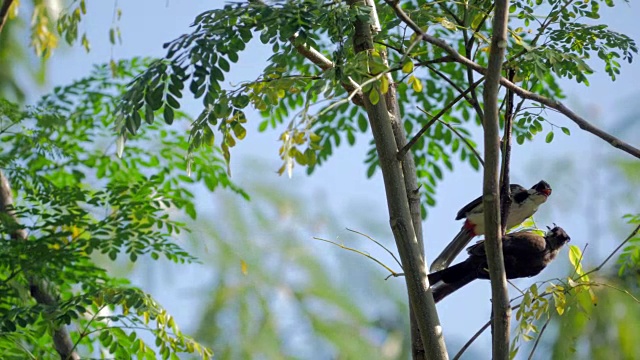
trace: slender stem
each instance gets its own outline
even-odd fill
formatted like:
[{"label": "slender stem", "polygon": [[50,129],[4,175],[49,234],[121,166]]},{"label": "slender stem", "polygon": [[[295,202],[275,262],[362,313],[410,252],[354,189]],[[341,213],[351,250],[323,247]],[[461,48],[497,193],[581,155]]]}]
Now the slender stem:
[{"label": "slender stem", "polygon": [[[408,204],[415,235],[421,255],[425,258],[421,211],[421,199],[418,182],[415,162],[412,154],[407,153],[403,158],[399,159],[402,163],[402,170]],[[384,74],[389,84],[392,84],[384,96],[384,98],[390,118],[392,130],[396,143],[397,148],[401,148],[405,146],[407,142],[407,136],[400,111],[395,82],[390,71]],[[410,318],[411,351],[413,360],[425,360],[427,355],[418,323],[411,299],[409,299]],[[406,50],[393,49],[403,55],[400,63],[403,64],[405,60],[409,56],[411,49],[419,43],[419,39],[415,39]],[[375,9],[376,5],[374,0],[366,0],[367,5],[373,8],[372,15],[374,18],[373,23],[379,23]],[[381,58],[384,64],[389,68],[388,55],[387,49],[380,49]],[[372,28],[373,33],[381,30]]]},{"label": "slender stem", "polygon": [[603,262],[596,267],[589,271],[585,273],[580,277],[582,277],[586,276],[592,273],[600,270],[610,259],[632,239],[640,232],[640,223],[626,239],[617,246],[607,257]]},{"label": "slender stem", "polygon": [[[511,201],[510,182],[510,164],[511,148],[512,128],[514,109],[514,92],[508,89],[507,92],[504,132],[502,140],[503,148],[503,152],[501,182],[501,213],[502,235],[506,234],[507,228],[507,220],[512,200]],[[510,82],[516,73],[511,69],[508,70]]]},{"label": "slender stem", "polygon": [[[451,80],[448,76],[436,69],[436,68],[425,62],[419,64],[427,66],[430,70],[443,79],[453,87],[460,93],[464,93],[465,99],[474,107],[478,106],[478,102],[477,99],[468,95],[469,93],[474,94],[476,89],[479,84],[472,82],[469,83],[472,88],[470,91],[464,91],[461,87]],[[481,81],[485,78],[482,78],[478,81]]]},{"label": "slender stem", "polygon": [[549,316],[542,327],[538,336],[533,346],[529,356],[527,360],[531,360],[543,334],[547,328],[551,320],[551,317]]},{"label": "slender stem", "polygon": [[[478,100],[477,91],[471,92],[471,96],[474,100],[473,106],[479,118],[482,119],[484,118],[484,114],[482,109],[479,104]],[[476,37],[472,36],[465,40],[465,55],[467,58],[471,58],[471,53]],[[479,31],[484,25],[490,13],[493,9],[493,5],[492,3],[482,19],[479,23],[476,29],[471,29],[474,33]],[[474,84],[474,72],[470,67],[466,67],[467,79],[468,84]],[[462,34],[466,36],[466,31]]]},{"label": "slender stem", "polygon": [[453,360],[458,360],[463,354],[478,337],[491,325],[491,321],[487,321],[466,343],[464,345],[453,358]]},{"label": "slender stem", "polygon": [[313,239],[320,241],[326,242],[339,247],[342,249],[353,252],[360,255],[364,256],[372,260],[377,263],[391,273],[392,276],[397,276],[398,273],[393,270],[388,266],[381,261],[374,257],[362,251],[344,245],[333,241],[317,237],[313,237]]},{"label": "slender stem", "polygon": [[482,166],[484,167],[484,161],[482,157],[473,145],[452,126],[448,123],[445,122],[441,120],[437,120],[441,123],[448,128],[453,132],[465,143],[468,148],[476,157]]},{"label": "slender stem", "polygon": [[402,265],[393,252],[379,242],[374,239],[368,235],[367,235],[356,230],[351,229],[347,228],[347,230],[355,233],[364,237],[365,237],[376,244],[383,249],[395,260],[398,265],[402,268]]}]

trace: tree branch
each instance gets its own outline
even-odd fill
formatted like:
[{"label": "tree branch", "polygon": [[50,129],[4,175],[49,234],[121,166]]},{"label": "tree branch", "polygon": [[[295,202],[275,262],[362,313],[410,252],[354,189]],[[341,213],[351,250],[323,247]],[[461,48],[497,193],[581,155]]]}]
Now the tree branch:
[{"label": "tree branch", "polygon": [[551,320],[551,316],[549,316],[545,322],[538,335],[528,358],[528,360],[531,360],[539,343],[542,336],[545,331]]},{"label": "tree branch", "polygon": [[[296,44],[297,33],[289,39],[299,53],[310,61],[324,71],[334,68],[335,64],[321,53],[312,47],[306,44]],[[350,94],[358,89],[358,84],[349,76],[349,81],[342,83],[343,88]],[[359,106],[363,106],[363,96],[361,91],[358,91],[352,98],[353,103]]]},{"label": "tree branch", "polygon": [[[469,104],[478,109],[477,112],[481,120],[483,118],[482,111],[479,107],[479,104],[476,97],[472,96],[475,94],[475,90],[479,84],[473,81],[472,80],[469,84],[472,91],[470,91],[472,95],[471,97],[466,93],[465,98]],[[443,79],[453,87],[460,93],[465,92],[464,90],[443,73],[441,72],[431,65],[425,62],[421,62],[420,65],[425,65],[432,71]],[[481,78],[480,80],[485,79]]]},{"label": "tree branch", "polygon": [[485,160],[483,190],[483,204],[484,210],[486,253],[492,293],[492,360],[504,360],[509,359],[509,333],[511,310],[509,302],[506,277],[502,247],[502,229],[500,215],[499,166],[500,159],[499,142],[499,121],[498,98],[503,59],[507,42],[508,0],[496,0],[495,5],[491,45],[483,95],[484,105],[484,134]]},{"label": "tree branch", "polygon": [[466,343],[463,346],[453,358],[452,360],[458,360],[463,354],[478,337],[491,325],[491,321],[487,321]]},{"label": "tree branch", "polygon": [[441,120],[437,120],[441,123],[448,128],[453,132],[465,143],[468,148],[476,157],[481,165],[484,167],[484,161],[482,157],[475,148],[469,141],[467,138],[466,138],[452,126],[448,123],[445,122]]},{"label": "tree branch", "polygon": [[[392,126],[391,116],[396,113],[390,115],[386,100],[372,104],[368,96],[364,96],[364,102],[368,115],[381,167],[385,188],[391,226],[405,273],[410,305],[420,332],[420,336],[427,359],[447,359],[447,354],[443,336],[431,290],[429,286],[424,258],[413,223],[409,206],[407,187],[401,161],[397,160],[398,144]],[[356,52],[368,52],[373,49],[372,35],[369,25],[366,21],[355,20],[354,48]],[[365,4],[363,0],[349,0],[348,4],[352,6]],[[373,87],[372,91],[379,91]]]},{"label": "tree branch", "polygon": [[[425,250],[423,237],[420,196],[417,174],[413,154],[409,153],[400,159],[406,194],[415,235],[419,250],[424,260],[425,258]],[[385,76],[389,84],[393,84],[384,96],[391,122],[392,129],[396,143],[397,149],[404,147],[407,142],[407,137],[400,112],[399,107],[395,83],[393,78],[390,72],[386,72]],[[409,298],[411,344],[412,360],[425,360],[427,354],[418,323],[417,314],[414,310],[411,298]],[[374,0],[366,0],[366,4],[373,9],[372,14],[374,24],[379,23],[376,10],[375,12],[376,5]],[[388,55],[386,51],[381,50],[380,53],[384,64],[388,67]],[[376,32],[380,31],[380,28],[371,27]],[[411,48],[419,42],[415,41],[411,44]],[[403,62],[406,55],[403,56]]]},{"label": "tree branch", "polygon": [[[565,106],[562,102],[553,100],[531,92],[520,87],[505,78],[501,77],[500,84],[511,90],[520,97],[537,102],[556,110],[566,116],[575,123],[583,130],[588,132],[598,137],[607,142],[611,145],[635,157],[640,159],[640,149],[633,146],[593,125],[583,118]],[[397,0],[385,0],[386,3],[392,6],[398,17],[413,30],[420,35],[426,41],[441,48],[446,52],[453,57],[454,61],[464,65],[483,75],[486,75],[487,69],[460,54],[444,40],[426,34],[418,25],[414,23],[400,7]]]},{"label": "tree branch", "polygon": [[607,262],[621,249],[633,238],[640,232],[640,223],[630,234],[627,238],[616,247],[605,259],[605,260],[596,267],[585,273],[581,276],[577,279],[579,279],[590,274],[598,271],[602,269]]},{"label": "tree branch", "polygon": [[[65,326],[53,329],[53,339],[54,347],[60,356],[62,360],[80,360],[79,356],[74,350],[74,344]],[[53,291],[49,289],[47,284],[43,281],[32,277],[26,274],[29,282],[31,296],[35,299],[37,303],[50,306],[57,306],[57,301]],[[18,220],[14,209],[12,192],[9,182],[0,170],[0,212],[5,213],[18,225]],[[11,235],[12,239],[19,241],[27,241],[27,232],[21,228],[17,228]]]},{"label": "tree branch", "polygon": [[[471,58],[471,52],[473,48],[475,40],[475,36],[468,37],[466,30],[463,30],[463,35],[465,43],[465,55],[469,58]],[[484,119],[484,113],[478,102],[477,91],[472,91],[471,96],[475,103],[472,103],[477,114],[480,119]],[[491,4],[487,12],[479,23],[475,29],[471,29],[474,33],[479,31],[484,25],[494,5]],[[468,67],[466,67],[467,80],[468,84],[474,84],[474,73],[472,69]],[[465,13],[467,11],[469,4],[465,2]],[[465,21],[467,21],[467,15],[465,15]]]}]

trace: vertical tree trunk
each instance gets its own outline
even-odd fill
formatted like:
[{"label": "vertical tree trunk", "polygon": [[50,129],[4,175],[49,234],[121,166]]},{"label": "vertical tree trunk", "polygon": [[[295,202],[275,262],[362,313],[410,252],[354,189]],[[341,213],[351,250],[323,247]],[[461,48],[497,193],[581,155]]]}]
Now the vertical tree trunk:
[{"label": "vertical tree trunk", "polygon": [[492,39],[484,90],[484,135],[485,157],[483,192],[484,202],[486,250],[492,289],[492,359],[497,360],[509,359],[509,325],[511,309],[509,303],[502,248],[502,237],[500,213],[499,178],[499,125],[498,96],[502,65],[505,49],[507,45],[506,33],[508,17],[508,0],[497,0],[495,4]]},{"label": "vertical tree trunk", "polygon": [[[390,222],[405,274],[411,309],[418,326],[421,339],[428,359],[448,359],[441,328],[432,295],[429,287],[423,253],[416,234],[410,210],[402,164],[396,157],[398,147],[392,126],[391,115],[387,106],[387,101],[378,101],[375,105],[370,102],[368,94],[364,93],[364,99],[365,107],[367,111],[379,159],[384,181],[390,217]],[[354,44],[356,52],[368,51],[373,49],[371,31],[368,23],[356,20]],[[350,5],[363,5],[365,1],[349,0]],[[412,191],[417,189],[408,189]]]}]

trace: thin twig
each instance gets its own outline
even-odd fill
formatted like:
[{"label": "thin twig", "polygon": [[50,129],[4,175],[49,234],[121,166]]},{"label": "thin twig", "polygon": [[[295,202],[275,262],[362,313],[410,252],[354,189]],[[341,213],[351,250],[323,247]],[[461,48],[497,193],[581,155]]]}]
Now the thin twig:
[{"label": "thin twig", "polygon": [[478,337],[490,326],[491,322],[492,321],[488,321],[469,339],[453,358],[452,360],[458,360],[463,354]]},{"label": "thin twig", "polygon": [[626,245],[627,241],[628,242],[637,235],[640,230],[640,223],[626,239],[615,248],[605,259],[602,263],[593,269],[585,273],[580,277],[578,279],[582,277],[587,276],[592,273],[600,270],[613,256],[613,255]]},{"label": "thin twig", "polygon": [[[507,221],[510,208],[512,202],[511,198],[510,179],[510,165],[511,149],[512,129],[514,109],[514,92],[508,88],[506,96],[506,106],[504,130],[503,138],[502,139],[503,151],[501,175],[501,217],[502,235],[505,235],[507,230]],[[512,81],[515,75],[515,71],[509,68],[508,73],[509,80]]]},{"label": "thin twig", "polygon": [[[539,39],[543,34],[547,27],[551,25],[553,21],[553,17],[549,16],[554,12],[553,8],[547,15],[537,33],[530,43],[530,47],[535,47]],[[523,48],[522,50],[505,61],[505,63],[508,63],[527,53],[529,50]],[[560,10],[559,9],[558,13],[562,13],[574,0],[567,0]]]},{"label": "thin twig", "polygon": [[607,283],[591,283],[591,286],[601,286],[610,288],[627,295],[632,298],[634,302],[640,304],[640,299],[637,298],[627,290],[618,287]]},{"label": "thin twig", "polygon": [[365,237],[379,246],[392,256],[392,257],[400,267],[402,269],[402,265],[395,255],[386,247],[368,235],[365,234],[353,229],[346,228],[347,230],[362,236]]},{"label": "thin twig", "polygon": [[[476,91],[472,91],[471,94],[472,99],[476,102],[472,104],[479,118],[482,119],[484,118],[484,113],[482,109],[479,104],[477,95]],[[471,50],[473,49],[473,45],[475,41],[475,37],[471,36],[467,41],[465,38],[465,55],[467,58],[471,58]],[[474,33],[478,32],[483,26],[490,13],[493,9],[493,5],[492,3],[488,10],[484,15],[484,16],[475,29],[471,29]],[[467,80],[469,84],[474,84],[474,73],[472,69],[466,66]],[[468,2],[465,6],[465,11],[467,10]],[[466,36],[466,30],[463,34]]]},{"label": "thin twig", "polygon": [[[513,83],[505,78],[500,78],[500,84],[512,90],[518,95],[523,98],[541,103],[546,106],[556,110],[563,114],[579,126],[583,130],[588,132],[602,139],[614,147],[619,149],[635,157],[640,158],[640,149],[635,147],[612,135],[593,125],[585,119],[566,107],[562,102],[550,99],[522,88]],[[398,17],[415,32],[421,35],[424,40],[442,49],[454,58],[456,62],[471,68],[482,75],[486,75],[487,69],[460,54],[444,40],[427,34],[416,24],[407,15],[401,8],[397,0],[385,0],[386,3],[392,7]]]},{"label": "thin twig", "polygon": [[444,3],[444,1],[438,1],[437,3],[439,6],[441,8],[449,15],[454,19],[459,26],[464,26],[464,23],[462,19],[458,18],[456,14],[447,7]]},{"label": "thin twig", "polygon": [[349,247],[346,246],[333,241],[316,237],[313,237],[313,239],[329,243],[337,246],[343,249],[354,252],[361,255],[366,257],[374,261],[383,267],[388,271],[390,272],[392,276],[399,276],[397,272],[394,271],[389,267],[377,259],[366,253],[356,249]]},{"label": "thin twig", "polygon": [[442,109],[424,126],[419,130],[417,134],[412,137],[409,141],[403,148],[399,150],[396,156],[400,161],[404,156],[419,139],[429,128],[430,126],[448,111],[469,92],[481,83],[484,79],[480,79],[466,90],[455,98]]},{"label": "thin twig", "polygon": [[538,335],[530,353],[528,360],[531,360],[542,336],[545,331],[551,320],[551,319],[550,315],[545,322]]},{"label": "thin twig", "polygon": [[[471,85],[473,85],[473,90],[465,92],[461,87],[454,82],[447,76],[426,62],[421,62],[420,65],[426,65],[430,70],[443,79],[453,87],[461,94],[465,93],[464,94],[466,100],[474,107],[479,106],[477,99],[473,97],[469,97],[469,92],[474,93],[475,88],[477,88],[477,85],[474,85],[474,82],[470,82]],[[484,78],[483,76],[479,81],[483,80]]]},{"label": "thin twig", "polygon": [[438,121],[448,128],[453,132],[466,144],[470,151],[472,151],[482,166],[484,167],[484,161],[479,153],[473,145],[452,126],[450,124],[438,119]]},{"label": "thin twig", "polygon": [[523,291],[512,282],[511,280],[507,279],[507,282],[522,295],[524,295],[524,291]]}]

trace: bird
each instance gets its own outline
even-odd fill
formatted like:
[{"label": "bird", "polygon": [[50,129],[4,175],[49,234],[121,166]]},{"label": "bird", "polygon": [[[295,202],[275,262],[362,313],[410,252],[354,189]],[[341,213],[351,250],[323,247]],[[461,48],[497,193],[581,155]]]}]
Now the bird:
[{"label": "bird", "polygon": [[[559,251],[570,239],[568,235],[561,227],[555,226],[543,236],[535,231],[529,230],[511,233],[504,236],[502,246],[505,270],[507,279],[512,279],[535,276],[541,272],[557,255]],[[448,295],[452,293],[476,279],[489,279],[488,267],[484,241],[480,241],[467,249],[469,257],[464,261],[440,271],[429,274],[428,278],[432,288],[434,299],[437,303]]]},{"label": "bird", "polygon": [[[485,231],[482,195],[466,205],[457,213],[456,220],[466,219],[460,231],[435,260],[430,267],[430,271],[433,272],[446,268],[454,259],[467,245],[473,237],[484,234]],[[512,202],[509,210],[509,214],[506,221],[506,228],[509,229],[520,224],[535,213],[540,205],[545,202],[551,194],[552,190],[549,184],[545,181],[541,180],[528,190],[521,185],[515,184],[510,185],[511,198]]]}]

